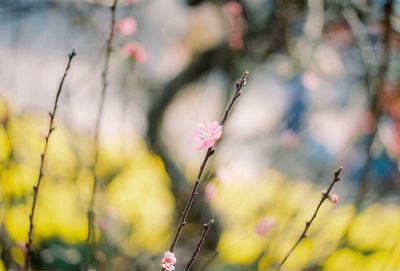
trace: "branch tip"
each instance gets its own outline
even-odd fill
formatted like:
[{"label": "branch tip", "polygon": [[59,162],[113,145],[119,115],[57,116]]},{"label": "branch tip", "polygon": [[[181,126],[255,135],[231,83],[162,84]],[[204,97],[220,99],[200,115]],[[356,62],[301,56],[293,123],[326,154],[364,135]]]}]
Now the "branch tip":
[{"label": "branch tip", "polygon": [[74,48],[70,54],[69,55],[70,60],[71,59],[78,54],[76,52]]}]

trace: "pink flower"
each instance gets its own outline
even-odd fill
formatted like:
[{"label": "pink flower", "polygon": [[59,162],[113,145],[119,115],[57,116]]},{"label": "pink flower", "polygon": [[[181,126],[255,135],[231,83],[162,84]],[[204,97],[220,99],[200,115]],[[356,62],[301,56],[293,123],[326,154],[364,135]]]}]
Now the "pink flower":
[{"label": "pink flower", "polygon": [[242,7],[238,2],[234,1],[230,1],[226,3],[225,3],[223,7],[224,12],[229,16],[237,16],[241,14],[242,12]]},{"label": "pink flower", "polygon": [[127,17],[115,23],[114,28],[115,31],[123,35],[130,35],[136,32],[137,30],[137,23],[134,17]]},{"label": "pink flower", "polygon": [[144,48],[140,45],[138,43],[132,42],[130,43],[125,43],[121,48],[121,53],[125,55],[132,58],[135,62],[141,63],[146,61],[148,59],[148,55]]},{"label": "pink flower", "polygon": [[210,203],[213,199],[215,195],[216,191],[216,186],[212,183],[207,183],[207,185],[205,187],[204,193],[204,197],[206,201],[206,202]]},{"label": "pink flower", "polygon": [[221,184],[226,185],[229,183],[231,178],[229,172],[224,168],[218,168],[216,171],[216,176],[219,180]]},{"label": "pink flower", "polygon": [[228,36],[228,45],[231,49],[235,50],[239,50],[243,49],[244,45],[243,37],[242,36],[241,29],[233,26]]},{"label": "pink flower", "polygon": [[204,124],[200,122],[197,126],[197,130],[193,131],[192,137],[194,144],[194,148],[198,150],[200,150],[204,148],[209,148],[215,145],[216,141],[221,137],[222,133],[222,126],[216,121],[215,121],[211,123],[208,122]]},{"label": "pink flower", "polygon": [[168,271],[176,270],[174,265],[177,261],[177,260],[173,252],[169,251],[165,251],[167,252],[164,252],[164,256],[161,260],[160,264],[162,268]]},{"label": "pink flower", "polygon": [[260,236],[263,236],[270,231],[271,228],[275,225],[276,221],[274,217],[271,216],[268,216],[260,218],[255,227],[255,233]]},{"label": "pink flower", "polygon": [[244,48],[244,43],[243,37],[244,27],[244,22],[242,16],[241,17],[242,11],[242,6],[238,2],[234,1],[230,1],[225,3],[223,7],[224,12],[227,19],[229,29],[228,30],[228,35],[227,39],[228,45],[232,50],[238,51]]},{"label": "pink flower", "polygon": [[328,195],[328,197],[329,201],[335,204],[339,202],[339,196],[335,194],[331,195]]}]

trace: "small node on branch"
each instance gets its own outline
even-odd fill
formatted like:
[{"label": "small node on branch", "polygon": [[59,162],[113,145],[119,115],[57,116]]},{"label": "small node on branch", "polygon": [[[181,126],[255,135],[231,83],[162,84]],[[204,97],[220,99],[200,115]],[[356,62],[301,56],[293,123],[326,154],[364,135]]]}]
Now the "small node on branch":
[{"label": "small node on branch", "polygon": [[208,223],[204,223],[203,225],[205,229],[209,229],[213,224],[214,223],[214,219],[210,219]]},{"label": "small node on branch", "polygon": [[76,52],[74,48],[70,54],[69,53],[69,58],[72,58],[78,54]]}]

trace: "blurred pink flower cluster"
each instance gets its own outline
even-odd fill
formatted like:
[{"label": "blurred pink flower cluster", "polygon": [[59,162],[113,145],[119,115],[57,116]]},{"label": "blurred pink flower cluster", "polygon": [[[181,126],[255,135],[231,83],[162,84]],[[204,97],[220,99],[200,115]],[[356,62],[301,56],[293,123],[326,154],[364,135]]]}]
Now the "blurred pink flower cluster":
[{"label": "blurred pink flower cluster", "polygon": [[160,264],[162,268],[168,271],[176,270],[174,265],[177,261],[177,260],[173,252],[169,251],[165,251],[167,252],[164,252],[164,256],[161,260]]},{"label": "blurred pink flower cluster", "polygon": [[145,62],[148,58],[148,55],[146,51],[139,43],[133,42],[126,42],[121,48],[121,53],[129,57],[136,62],[141,63]]},{"label": "blurred pink flower cluster", "polygon": [[118,21],[114,24],[114,29],[116,32],[126,36],[134,34],[137,30],[137,23],[135,19],[136,18],[129,16],[131,17],[126,17]]},{"label": "blurred pink flower cluster", "polygon": [[242,17],[242,6],[237,1],[231,0],[233,1],[226,2],[223,7],[223,10],[228,22],[228,46],[233,50],[241,50],[244,46],[243,36],[244,28],[244,21]]},{"label": "blurred pink flower cluster", "polygon": [[275,226],[276,222],[275,218],[271,216],[266,216],[259,219],[255,227],[255,233],[260,236],[264,236],[265,235]]},{"label": "blurred pink flower cluster", "polygon": [[[121,53],[129,58],[135,62],[140,63],[145,62],[148,58],[148,54],[143,46],[136,42],[125,42],[121,47]],[[133,16],[129,16],[117,21],[114,25],[114,31],[119,34],[123,36],[128,36],[132,35],[138,31],[138,25],[136,20]]]}]

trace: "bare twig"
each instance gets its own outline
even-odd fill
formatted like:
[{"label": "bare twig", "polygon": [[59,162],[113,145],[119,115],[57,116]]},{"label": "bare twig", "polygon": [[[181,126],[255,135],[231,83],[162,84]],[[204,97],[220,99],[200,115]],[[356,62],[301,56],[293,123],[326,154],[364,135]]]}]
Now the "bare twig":
[{"label": "bare twig", "polygon": [[295,249],[303,239],[307,237],[307,233],[312,223],[316,217],[319,210],[324,201],[329,198],[329,194],[335,184],[339,181],[340,181],[341,177],[340,175],[343,168],[341,167],[335,171],[333,180],[326,191],[322,193],[322,195],[321,199],[310,220],[307,221],[304,229],[302,233],[299,237],[296,242],[283,259],[278,266],[276,270],[279,271]]},{"label": "bare twig", "polygon": [[187,271],[190,270],[191,267],[198,254],[205,239],[207,234],[211,227],[214,222],[214,219],[210,219],[208,223],[204,223],[203,226],[203,231],[200,239],[199,240],[195,249],[190,260],[187,265],[185,270]]},{"label": "bare twig", "polygon": [[[195,198],[198,194],[198,189],[203,172],[206,165],[209,159],[215,152],[215,148],[210,147],[207,151],[199,169],[196,180],[193,186],[192,191],[183,210],[175,236],[170,246],[169,251],[174,252],[175,247],[182,231],[182,230],[187,223],[187,218]],[[247,70],[242,76],[240,80],[236,82],[235,88],[235,92],[231,100],[226,109],[220,122],[220,125],[223,126],[227,120],[232,109],[235,103],[242,93],[242,88],[245,86],[248,75]]]},{"label": "bare twig", "polygon": [[104,104],[106,92],[109,83],[108,80],[108,75],[110,58],[112,50],[112,44],[114,36],[114,29],[116,8],[119,0],[114,0],[113,4],[110,8],[111,13],[110,34],[108,40],[107,38],[106,47],[105,61],[104,68],[102,74],[102,86],[99,106],[98,110],[94,135],[94,142],[95,146],[94,153],[94,157],[92,166],[93,182],[93,186],[87,215],[88,217],[88,229],[87,242],[90,247],[89,254],[89,264],[90,266],[91,259],[95,252],[95,236],[94,232],[95,228],[94,222],[95,218],[94,208],[96,196],[96,194],[98,187],[98,177],[96,172],[96,168],[98,163],[99,155],[99,144],[100,126],[103,113]]},{"label": "bare twig", "polygon": [[31,211],[29,217],[30,227],[29,225],[28,241],[26,244],[27,253],[26,254],[24,266],[24,270],[30,270],[32,253],[31,249],[33,237],[34,223],[34,218],[38,196],[39,191],[42,179],[44,175],[44,165],[45,159],[47,152],[48,144],[50,136],[55,128],[53,125],[60,95],[63,87],[64,81],[67,75],[71,62],[73,58],[76,54],[74,50],[69,54],[68,63],[63,76],[60,82],[59,86],[54,103],[54,106],[52,112],[49,112],[50,122],[47,134],[45,137],[45,143],[43,151],[40,156],[41,158],[39,170],[39,173],[36,184],[33,188],[33,202],[31,207]]},{"label": "bare twig", "polygon": [[214,251],[213,253],[208,259],[202,266],[199,270],[201,271],[205,270],[212,261],[219,255],[219,251]]}]

